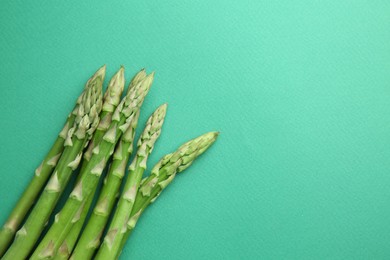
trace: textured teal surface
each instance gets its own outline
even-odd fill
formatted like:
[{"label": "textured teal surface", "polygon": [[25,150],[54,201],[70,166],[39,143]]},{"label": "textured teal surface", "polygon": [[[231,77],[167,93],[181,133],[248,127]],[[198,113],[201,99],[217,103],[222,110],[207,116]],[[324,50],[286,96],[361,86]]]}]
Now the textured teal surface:
[{"label": "textured teal surface", "polygon": [[171,185],[141,219],[123,254],[123,259],[390,259],[390,2],[384,0],[370,1],[360,0],[318,1],[308,0],[274,1],[257,0],[147,1],[4,1],[0,8],[0,107],[0,172],[0,221],[3,222],[53,141],[87,78],[102,64],[107,64],[109,76],[122,64],[126,66],[127,80],[141,67],[156,71],[156,80],[142,110],[141,124],[160,103],[169,102],[166,124],[149,164],[149,168],[164,154],[172,151],[181,143],[206,131],[217,130],[222,132],[216,145]]}]

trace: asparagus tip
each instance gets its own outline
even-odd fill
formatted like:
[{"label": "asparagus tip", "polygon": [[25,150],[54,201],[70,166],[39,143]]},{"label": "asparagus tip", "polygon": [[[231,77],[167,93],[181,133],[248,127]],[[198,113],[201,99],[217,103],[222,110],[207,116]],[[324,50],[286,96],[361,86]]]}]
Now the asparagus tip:
[{"label": "asparagus tip", "polygon": [[96,73],[95,75],[98,76],[104,77],[104,76],[106,72],[106,64],[105,64],[100,68],[99,69]]},{"label": "asparagus tip", "polygon": [[151,85],[154,79],[154,74],[156,73],[152,72],[143,79],[141,84],[142,84],[147,88],[149,88]]},{"label": "asparagus tip", "polygon": [[214,133],[215,137],[218,137],[220,135],[220,131],[215,131],[211,133]]},{"label": "asparagus tip", "polygon": [[132,88],[138,85],[145,79],[146,75],[145,67],[137,73],[136,73],[130,82],[127,92],[128,94]]},{"label": "asparagus tip", "polygon": [[168,105],[168,103],[163,103],[162,106],[161,104],[159,108],[163,109],[165,111],[167,109]]}]

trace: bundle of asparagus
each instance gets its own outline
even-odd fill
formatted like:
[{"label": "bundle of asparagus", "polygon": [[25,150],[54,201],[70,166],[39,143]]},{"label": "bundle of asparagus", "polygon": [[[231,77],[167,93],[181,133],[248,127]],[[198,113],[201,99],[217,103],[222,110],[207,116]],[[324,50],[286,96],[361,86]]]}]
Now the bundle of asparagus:
[{"label": "bundle of asparagus", "polygon": [[[106,92],[102,95],[102,90],[106,69],[103,65],[87,82],[72,111],[68,117],[63,128],[50,151],[37,169],[33,178],[0,231],[0,258],[5,259],[93,259],[117,259],[140,216],[145,210],[175,178],[176,174],[184,170],[217,139],[218,132],[207,133],[184,144],[176,151],[163,157],[153,168],[149,177],[141,178],[147,168],[147,161],[160,134],[166,113],[167,105],[163,104],[151,115],[137,143],[137,151],[129,167],[123,190],[119,191],[126,172],[126,167],[133,151],[133,143],[141,107],[153,81],[154,73],[147,75],[144,69],[137,73],[130,82],[126,95],[121,99],[125,81],[123,66],[110,80]],[[80,168],[75,185],[67,200],[60,211],[54,215],[54,221],[46,231],[45,228],[61,195],[67,186],[72,175],[77,173]],[[110,159],[111,161],[102,189],[98,191],[98,184]],[[95,193],[98,197],[96,205],[92,204]],[[91,210],[90,219],[86,218]]]}]

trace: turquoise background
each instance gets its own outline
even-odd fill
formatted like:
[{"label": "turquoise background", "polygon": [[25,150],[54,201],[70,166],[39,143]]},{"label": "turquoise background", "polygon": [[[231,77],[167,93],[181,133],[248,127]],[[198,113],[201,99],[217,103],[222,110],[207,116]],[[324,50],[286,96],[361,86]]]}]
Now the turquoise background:
[{"label": "turquoise background", "polygon": [[329,1],[301,0],[280,1],[248,0],[189,1],[185,0],[155,1],[2,1],[0,8],[0,86],[1,90],[0,165],[0,221],[3,222],[54,140],[83,85],[90,75],[103,64],[107,64],[109,78],[123,63],[127,80],[142,67],[156,71],[155,82],[142,110],[140,126],[160,103],[169,102],[169,109],[162,135],[149,162],[149,168],[163,155],[174,150],[181,143],[206,131],[221,130],[220,139],[209,151],[171,185],[141,219],[123,254],[123,259],[390,259],[390,1],[351,0]]}]

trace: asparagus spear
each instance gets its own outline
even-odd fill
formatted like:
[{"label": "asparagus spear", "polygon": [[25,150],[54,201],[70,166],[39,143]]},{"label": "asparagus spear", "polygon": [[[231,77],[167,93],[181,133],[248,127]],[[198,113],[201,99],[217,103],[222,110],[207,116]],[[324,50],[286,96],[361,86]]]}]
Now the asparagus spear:
[{"label": "asparagus spear", "polygon": [[72,173],[77,167],[80,161],[84,147],[85,147],[99,123],[99,115],[102,105],[102,85],[105,73],[105,66],[98,70],[94,76],[89,81],[77,113],[74,126],[69,130],[64,144],[65,148],[62,155],[49,180],[43,192],[29,216],[26,222],[16,234],[15,240],[4,256],[3,260],[12,259],[23,259],[27,257],[38,239],[47,221],[67,183]]},{"label": "asparagus spear", "polygon": [[[184,144],[175,152],[164,156],[153,168],[149,177],[143,179],[140,188],[139,188],[134,206],[132,210],[130,219],[124,227],[124,236],[121,242],[119,249],[107,259],[115,259],[119,258],[121,252],[128,238],[135,227],[140,216],[144,211],[148,205],[154,202],[165,188],[170,184],[177,174],[190,166],[197,157],[208,149],[215,141],[219,133],[217,132],[209,132],[194,139]],[[98,257],[96,259],[104,259]]]},{"label": "asparagus spear", "polygon": [[[77,241],[80,232],[83,226],[83,222],[79,221],[72,227],[69,233],[62,244],[59,248],[55,255],[52,259],[57,260],[65,260],[69,259],[71,251],[75,245]],[[84,219],[86,218],[88,214],[87,205],[88,203],[92,203],[93,199],[93,196],[90,196],[87,201],[82,213],[80,215],[80,219]]]},{"label": "asparagus spear", "polygon": [[83,91],[77,100],[75,106],[72,111],[68,116],[64,126],[50,150],[38,168],[36,169],[35,174],[11,213],[3,226],[0,230],[0,257],[3,255],[11,242],[17,230],[20,226],[25,216],[32,206],[43,187],[49,178],[61,155],[64,148],[64,144],[68,130],[74,123],[79,107],[81,104],[85,91]]},{"label": "asparagus spear", "polygon": [[[84,152],[83,157],[82,168],[79,172],[84,172],[86,166],[92,154],[92,151],[95,145],[99,143],[107,129],[110,126],[112,114],[118,105],[119,104],[124,87],[125,82],[124,73],[124,68],[125,67],[121,66],[117,73],[112,77],[109,83],[106,91],[103,98],[103,104],[102,111],[100,115],[101,119],[97,128],[90,142],[89,141],[88,149]],[[67,245],[69,245],[72,249],[78,237],[80,231],[83,225],[83,221],[79,221],[72,229],[72,232],[70,232],[69,237],[63,247],[60,248],[59,253],[56,259],[68,259],[67,253],[69,249]],[[81,219],[85,219],[88,212],[88,208],[86,204],[86,209],[81,215]],[[87,203],[88,205],[92,203],[93,195]],[[79,175],[78,180],[80,179],[81,175]]]},{"label": "asparagus spear", "polygon": [[77,183],[61,211],[56,216],[55,221],[43,239],[40,243],[30,259],[41,259],[53,257],[65,239],[74,224],[79,220],[87,199],[96,188],[97,184],[105,166],[107,161],[114,151],[115,145],[120,138],[121,134],[125,132],[131,123],[132,119],[140,108],[153,80],[153,74],[149,75],[129,92],[119,105],[115,111],[109,128],[104,135],[102,140],[93,150],[92,155],[85,169],[86,174],[81,173],[81,178]]},{"label": "asparagus spear", "polygon": [[[78,242],[76,243],[78,237],[81,229],[80,224],[83,224],[81,220],[86,218],[88,211],[84,208],[81,218],[71,230],[60,247],[54,259],[58,260],[63,259],[69,259],[70,254],[75,246],[76,244],[75,252],[77,251],[80,245],[85,239],[85,234],[91,234],[101,226],[100,222],[108,218],[113,204],[110,200],[115,201],[121,181],[124,175],[127,163],[133,150],[133,142],[139,115],[139,111],[133,119],[129,127],[123,135],[113,155],[113,160],[109,168],[109,173],[104,181],[104,185],[103,187],[97,203],[87,224]],[[86,205],[90,205],[93,198],[92,193],[88,198]],[[94,252],[94,249],[88,248],[89,251]],[[90,252],[83,252],[83,254],[87,254]]]},{"label": "asparagus spear", "polygon": [[[129,168],[129,173],[122,194],[119,199],[117,208],[101,247],[97,257],[101,259],[110,259],[111,253],[116,246],[119,247],[122,236],[121,230],[124,224],[128,220],[142,176],[145,170],[148,157],[153,150],[154,144],[160,135],[166,112],[166,104],[164,104],[155,111],[149,119],[137,145],[138,146],[137,153]],[[96,227],[91,226],[90,229],[94,232],[90,235],[85,233],[88,238],[83,244],[80,244],[80,249],[73,254],[74,259],[78,259],[82,260],[91,258],[95,249],[99,246],[100,235],[98,234],[104,229],[104,225],[96,230]],[[93,246],[88,254],[84,253],[92,246]],[[111,199],[111,204],[113,204],[115,200]],[[105,197],[104,190],[101,194]],[[108,211],[104,213],[108,216]],[[106,223],[107,217],[104,223]]]},{"label": "asparagus spear", "polygon": [[[111,81],[104,96],[103,110],[100,117],[107,119],[101,121],[97,130],[96,131],[92,140],[83,156],[83,161],[82,168],[80,172],[85,172],[85,168],[88,162],[91,157],[94,146],[99,143],[101,139],[111,122],[112,113],[108,115],[104,115],[105,107],[108,107],[107,111],[113,112],[117,106],[119,102],[120,96],[119,92],[116,92],[113,90],[109,92],[111,83]],[[94,196],[89,196],[84,209],[80,216],[80,220],[73,226],[69,233],[60,247],[54,259],[58,260],[63,259],[69,259],[70,254],[75,246],[86,218]],[[145,69],[141,69],[132,79],[127,90],[128,92],[142,80],[146,77]],[[134,129],[137,123],[138,115],[133,121],[135,120]],[[109,100],[117,100],[117,103],[113,103]],[[114,97],[107,100],[108,95]],[[119,96],[116,99],[116,94]],[[115,76],[111,79],[114,80]],[[79,175],[78,181],[81,176]],[[105,105],[106,103],[111,105]],[[123,143],[123,140],[119,142]],[[97,137],[99,134],[100,138]]]}]

